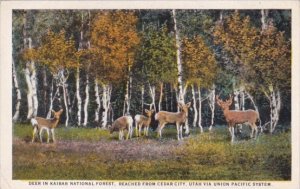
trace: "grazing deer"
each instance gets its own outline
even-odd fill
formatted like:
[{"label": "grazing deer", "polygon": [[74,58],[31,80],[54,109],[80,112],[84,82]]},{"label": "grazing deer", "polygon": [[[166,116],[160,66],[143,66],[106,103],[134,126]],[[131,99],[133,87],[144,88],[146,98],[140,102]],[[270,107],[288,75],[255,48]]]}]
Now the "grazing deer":
[{"label": "grazing deer", "polygon": [[179,140],[183,139],[182,134],[182,125],[186,123],[185,122],[188,116],[188,108],[189,108],[191,104],[190,102],[186,104],[184,104],[178,103],[179,109],[182,111],[176,112],[172,112],[162,111],[158,112],[155,116],[155,120],[158,120],[159,124],[159,125],[157,129],[159,139],[160,138],[162,137],[162,130],[167,123],[174,123],[176,124],[177,132],[177,139]]},{"label": "grazing deer", "polygon": [[223,111],[225,118],[228,124],[230,135],[231,133],[231,142],[234,142],[234,126],[237,124],[247,123],[250,124],[252,132],[251,130],[251,132],[250,137],[253,138],[254,130],[255,132],[255,138],[256,138],[258,130],[256,124],[256,122],[259,118],[259,114],[257,111],[253,110],[238,111],[236,110],[229,110],[229,107],[232,103],[232,97],[225,101],[220,100],[218,94],[216,97],[216,101]]},{"label": "grazing deer", "polygon": [[114,131],[118,131],[119,133],[119,140],[123,140],[124,132],[124,130],[128,130],[126,140],[132,137],[132,130],[133,120],[131,116],[122,116],[113,122],[112,125],[108,125],[109,130],[111,135]]},{"label": "grazing deer", "polygon": [[149,110],[145,109],[146,116],[142,115],[137,115],[135,116],[136,134],[137,136],[141,136],[141,131],[143,127],[144,129],[144,135],[147,136],[148,136],[149,127],[151,122],[151,117],[154,111],[155,110]]},{"label": "grazing deer", "polygon": [[33,134],[32,141],[33,143],[38,130],[41,143],[43,142],[42,139],[42,133],[44,129],[47,131],[47,137],[48,135],[47,142],[48,144],[49,142],[49,137],[50,139],[49,132],[50,129],[51,133],[53,142],[55,142],[54,130],[57,126],[60,119],[60,117],[63,111],[63,109],[62,109],[57,112],[56,112],[52,110],[53,115],[54,113],[54,118],[50,119],[46,119],[41,117],[36,117],[31,119],[31,123],[33,127]]}]

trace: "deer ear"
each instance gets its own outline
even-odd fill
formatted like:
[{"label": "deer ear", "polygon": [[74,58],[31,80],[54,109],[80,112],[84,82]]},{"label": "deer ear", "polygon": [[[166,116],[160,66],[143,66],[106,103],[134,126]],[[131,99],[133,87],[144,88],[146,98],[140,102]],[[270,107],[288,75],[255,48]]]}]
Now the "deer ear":
[{"label": "deer ear", "polygon": [[147,109],[144,110],[146,111],[144,112],[149,113],[149,110]]},{"label": "deer ear", "polygon": [[232,99],[234,98],[230,95],[229,99],[226,101],[229,107],[232,103]]},{"label": "deer ear", "polygon": [[179,101],[178,104],[177,104],[179,108],[182,108],[182,105]]},{"label": "deer ear", "polygon": [[191,102],[190,102],[185,105],[189,108],[191,106]]},{"label": "deer ear", "polygon": [[53,110],[50,111],[53,113],[55,113],[55,111]]}]

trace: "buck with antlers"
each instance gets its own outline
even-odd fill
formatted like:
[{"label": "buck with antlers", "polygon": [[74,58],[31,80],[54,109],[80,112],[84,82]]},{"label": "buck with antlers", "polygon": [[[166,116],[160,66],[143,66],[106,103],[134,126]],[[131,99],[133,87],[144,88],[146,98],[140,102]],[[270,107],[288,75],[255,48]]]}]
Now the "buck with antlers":
[{"label": "buck with antlers", "polygon": [[143,127],[144,130],[144,135],[147,136],[148,136],[149,127],[151,122],[151,117],[154,112],[154,110],[149,110],[145,109],[146,116],[142,115],[139,115],[139,114],[135,116],[136,134],[137,136],[141,136],[141,131]]},{"label": "buck with antlers", "polygon": [[231,133],[231,142],[234,142],[234,136],[235,138],[234,131],[234,126],[237,124],[247,123],[250,124],[252,130],[250,136],[252,139],[255,131],[255,135],[254,137],[256,138],[258,130],[257,127],[256,122],[259,118],[259,114],[257,111],[253,110],[238,111],[236,110],[229,110],[229,108],[232,103],[232,99],[231,95],[230,98],[228,100],[224,101],[220,100],[218,94],[216,97],[216,101],[223,111],[225,118],[228,124],[230,135]]},{"label": "buck with antlers", "polygon": [[47,142],[48,144],[49,142],[49,129],[51,132],[53,142],[55,142],[54,130],[57,126],[60,119],[60,117],[63,111],[63,109],[62,109],[57,112],[56,112],[52,110],[53,115],[54,113],[54,118],[50,119],[46,119],[41,117],[36,117],[31,119],[31,123],[33,127],[33,134],[32,141],[33,143],[38,130],[41,143],[42,143],[42,133],[44,129],[47,131],[47,137],[48,135]]},{"label": "buck with antlers", "polygon": [[131,116],[123,116],[121,117],[120,117],[111,124],[113,125],[108,125],[108,129],[109,129],[111,135],[114,131],[119,132],[119,140],[123,140],[124,134],[124,130],[128,130],[126,138],[127,139],[132,137],[132,130],[133,120]]},{"label": "buck with antlers", "polygon": [[179,140],[183,139],[182,134],[182,128],[188,116],[188,108],[189,108],[191,104],[190,102],[186,104],[177,103],[181,111],[179,112],[172,112],[162,111],[158,112],[155,116],[155,121],[156,119],[159,123],[159,125],[157,129],[159,139],[160,138],[162,137],[162,130],[167,123],[174,123],[176,124],[177,132],[177,139]]}]

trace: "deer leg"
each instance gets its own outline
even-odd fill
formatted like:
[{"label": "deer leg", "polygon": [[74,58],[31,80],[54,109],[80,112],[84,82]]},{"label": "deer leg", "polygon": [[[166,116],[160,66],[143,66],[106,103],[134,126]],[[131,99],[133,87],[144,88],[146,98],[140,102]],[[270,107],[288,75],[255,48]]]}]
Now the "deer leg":
[{"label": "deer leg", "polygon": [[136,120],[135,129],[135,133],[137,137],[139,136],[138,131],[138,124]]},{"label": "deer leg", "polygon": [[147,126],[145,127],[146,131],[146,136],[148,136],[149,126]]},{"label": "deer leg", "polygon": [[253,134],[255,132],[254,138],[256,139],[257,138],[258,130],[258,129],[255,123],[253,123],[252,126]]},{"label": "deer leg", "polygon": [[39,131],[40,142],[42,143],[43,142],[42,139],[42,135],[43,129],[42,127]]},{"label": "deer leg", "polygon": [[142,124],[140,124],[139,127],[139,136],[141,136]]},{"label": "deer leg", "polygon": [[37,129],[37,127],[34,127],[33,131],[32,142],[33,143],[36,135]]},{"label": "deer leg", "polygon": [[130,138],[132,138],[133,132],[133,127],[134,126],[130,125]]},{"label": "deer leg", "polygon": [[231,143],[235,142],[234,141],[235,136],[234,131],[234,126],[230,126],[231,130]]},{"label": "deer leg", "polygon": [[158,130],[157,129],[158,135],[157,134],[158,138],[162,138],[162,130],[166,123],[159,123]]},{"label": "deer leg", "polygon": [[46,129],[47,133],[47,142],[48,144],[50,140],[50,136],[49,129]]},{"label": "deer leg", "polygon": [[180,123],[179,129],[180,133],[180,135],[181,141],[183,139],[182,132],[183,127]]},{"label": "deer leg", "polygon": [[53,144],[55,141],[55,137],[54,128],[51,129]]},{"label": "deer leg", "polygon": [[180,125],[179,123],[176,123],[177,133],[177,139],[180,140],[180,127],[179,129]]},{"label": "deer leg", "polygon": [[119,130],[119,140],[123,139],[122,138],[122,132],[123,131]]},{"label": "deer leg", "polygon": [[128,128],[127,137],[126,135],[126,140],[128,140],[130,135],[130,128]]}]

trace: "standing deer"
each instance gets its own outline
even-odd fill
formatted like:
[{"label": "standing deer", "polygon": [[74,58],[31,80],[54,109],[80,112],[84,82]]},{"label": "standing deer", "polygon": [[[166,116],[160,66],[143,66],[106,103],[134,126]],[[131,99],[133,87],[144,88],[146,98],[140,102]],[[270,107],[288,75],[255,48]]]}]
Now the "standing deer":
[{"label": "standing deer", "polygon": [[183,139],[182,134],[182,125],[186,123],[185,122],[188,116],[188,108],[189,108],[191,104],[190,102],[186,104],[184,104],[178,103],[179,109],[182,111],[178,112],[172,112],[162,111],[158,112],[155,116],[155,120],[158,120],[159,124],[158,129],[157,127],[158,137],[161,138],[162,136],[162,130],[167,123],[174,123],[176,124],[177,132],[177,139],[179,140]]},{"label": "standing deer", "polygon": [[149,110],[145,109],[146,116],[142,115],[137,115],[135,116],[136,134],[137,136],[141,136],[141,131],[143,127],[144,130],[144,135],[147,136],[148,136],[149,127],[151,122],[151,117],[154,111],[155,110]]},{"label": "standing deer", "polygon": [[60,117],[63,111],[63,109],[62,109],[57,112],[56,112],[52,110],[53,115],[54,113],[54,118],[50,119],[46,119],[41,117],[36,117],[31,119],[31,123],[33,127],[33,134],[32,141],[33,143],[38,130],[41,143],[42,143],[42,133],[44,129],[47,131],[47,143],[49,143],[49,129],[51,132],[53,142],[55,142],[54,130],[57,126],[60,119]]},{"label": "standing deer", "polygon": [[124,130],[128,130],[126,140],[132,137],[133,120],[131,116],[123,116],[121,117],[120,117],[111,124],[113,125],[108,125],[109,131],[110,129],[110,134],[111,134],[116,131],[117,132],[118,130],[119,134],[119,140],[123,140],[124,132]]},{"label": "standing deer", "polygon": [[258,130],[256,124],[256,122],[259,118],[259,114],[257,111],[251,110],[240,111],[236,110],[229,110],[229,107],[232,103],[232,97],[225,101],[220,100],[218,94],[216,97],[216,101],[223,111],[225,118],[228,124],[229,131],[231,135],[231,141],[233,144],[235,135],[234,134],[234,126],[237,124],[247,123],[250,124],[252,132],[251,130],[251,132],[250,137],[253,138],[254,130],[255,132],[255,138],[256,138]]}]

